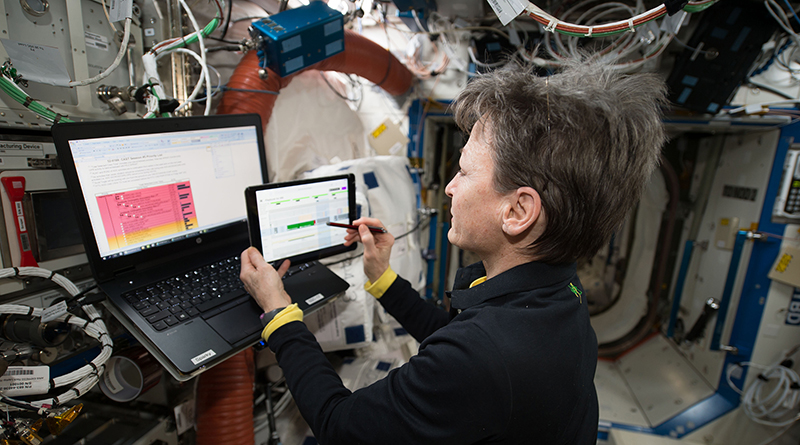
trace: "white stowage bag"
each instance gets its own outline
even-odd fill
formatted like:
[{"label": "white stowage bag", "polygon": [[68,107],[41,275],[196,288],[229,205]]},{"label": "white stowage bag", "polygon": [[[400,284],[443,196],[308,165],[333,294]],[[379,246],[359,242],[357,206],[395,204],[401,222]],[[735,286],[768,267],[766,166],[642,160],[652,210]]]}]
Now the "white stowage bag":
[{"label": "white stowage bag", "polygon": [[[413,229],[417,224],[417,192],[409,171],[407,158],[394,156],[380,156],[346,161],[338,164],[323,166],[305,173],[303,177],[316,177],[347,173],[354,173],[356,181],[356,199],[361,215],[380,219],[389,232],[397,237]],[[373,316],[376,303],[374,298],[363,289],[367,279],[363,272],[362,257],[358,257],[330,266],[332,270],[348,281],[351,285],[346,294],[318,311],[305,317],[304,321],[317,338],[324,351],[361,348],[370,344],[373,339]],[[390,262],[393,270],[412,283],[415,289],[422,289],[425,284],[424,263],[420,254],[419,231],[395,241]],[[355,256],[362,252],[360,244],[357,250],[323,260],[322,263],[331,263]]]},{"label": "white stowage bag", "polygon": [[289,85],[281,89],[265,132],[265,142],[267,153],[267,163],[270,181],[277,182],[287,181],[302,176],[303,172],[341,160],[354,159],[366,156],[369,152],[366,140],[366,133],[357,114],[324,83],[319,72],[313,70],[302,73],[294,78]]}]

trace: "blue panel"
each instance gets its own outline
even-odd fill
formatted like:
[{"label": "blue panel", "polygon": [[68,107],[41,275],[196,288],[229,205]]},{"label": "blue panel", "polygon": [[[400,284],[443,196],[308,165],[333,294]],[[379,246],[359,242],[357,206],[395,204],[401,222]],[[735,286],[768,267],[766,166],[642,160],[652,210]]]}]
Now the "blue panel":
[{"label": "blue panel", "polygon": [[[435,116],[453,116],[447,112],[448,102],[443,102],[429,103],[418,100],[414,100],[408,109],[409,125],[407,152],[408,157],[414,162],[419,159],[423,159],[423,152],[424,148],[422,143],[426,117]],[[437,230],[437,215],[432,215],[430,221],[429,239],[427,249],[432,252],[435,248],[436,244]],[[427,284],[425,294],[426,298],[431,299],[433,296],[433,290],[431,286],[434,274],[434,259],[427,259]],[[422,207],[420,190],[421,186],[419,174],[412,171],[412,177],[418,189],[417,200],[418,207]]]},{"label": "blue panel", "polygon": [[363,174],[364,182],[368,189],[370,189],[375,188],[379,186],[377,179],[374,173],[375,172],[368,172]]},{"label": "blue panel", "polygon": [[680,266],[678,277],[676,283],[669,323],[666,336],[671,339],[674,335],[674,327],[676,323],[686,277],[691,259],[694,245],[694,240],[687,240],[684,247],[684,251]]},{"label": "blue panel", "polygon": [[696,86],[699,80],[697,77],[686,75],[682,80],[682,84],[685,85],[693,87]]},{"label": "blue panel", "polygon": [[397,336],[399,336],[408,335],[407,331],[403,328],[395,328],[394,330],[394,334]]},{"label": "blue panel", "polygon": [[[698,403],[674,417],[652,429],[655,434],[675,437],[679,438],[708,423],[720,417],[738,406],[738,399],[734,402],[723,396],[717,393]],[[694,429],[688,427],[688,425],[694,425]]]},{"label": "blue panel", "polygon": [[707,111],[711,113],[716,113],[719,109],[719,104],[713,102],[709,104],[707,108]]},{"label": "blue panel", "polygon": [[685,103],[686,101],[689,97],[692,91],[692,89],[687,87],[688,88],[684,88],[677,100],[678,103],[681,104]]},{"label": "blue panel", "polygon": [[731,13],[726,21],[727,25],[734,25],[737,21],[743,9],[739,7],[735,7],[731,12]]},{"label": "blue panel", "polygon": [[389,371],[391,367],[391,363],[382,361],[379,361],[377,365],[376,364],[376,369],[382,371],[387,372]]},{"label": "blue panel", "polygon": [[[739,306],[735,318],[729,343],[739,349],[739,354],[735,356],[729,353],[726,357],[726,365],[748,360],[754,347],[771,281],[767,275],[780,250],[780,240],[773,237],[754,242],[745,279],[743,283]],[[765,195],[765,199],[761,212],[758,230],[765,233],[782,235],[785,230],[785,224],[772,223],[771,216],[774,203],[777,196],[785,158],[791,141],[800,139],[800,126],[796,123],[782,128]],[[724,374],[720,379],[718,392],[738,399],[738,394],[728,387]],[[745,371],[740,379],[732,379],[735,384],[741,387],[746,376]]]},{"label": "blue panel", "polygon": [[447,262],[449,246],[449,240],[447,235],[451,224],[443,222],[440,235],[442,238],[441,242],[440,255],[439,285],[437,297],[441,300],[444,296],[447,271]]},{"label": "blue panel", "polygon": [[728,31],[725,29],[717,27],[716,27],[710,33],[711,37],[717,38],[718,39],[723,40],[727,37]]},{"label": "blue panel", "polygon": [[735,282],[738,275],[738,271],[744,244],[747,238],[747,232],[743,231],[739,231],[736,238],[728,270],[722,295],[720,299],[720,305],[717,314],[717,318],[710,346],[710,350],[719,350],[722,332],[726,323],[727,315],[732,297],[732,293]]},{"label": "blue panel", "polygon": [[[734,364],[749,360],[755,344],[771,282],[767,275],[780,250],[780,239],[767,235],[765,239],[748,242],[754,242],[748,264],[740,298],[732,328],[729,344],[739,349],[737,354],[726,353],[723,370]],[[724,370],[717,387],[716,393],[663,423],[651,429],[614,423],[611,427],[679,438],[719,418],[737,407],[740,402],[740,396],[728,385]],[[784,162],[789,146],[793,140],[800,140],[800,122],[782,128],[771,171],[760,216],[758,231],[764,234],[783,235],[786,225],[772,222],[771,215],[780,184]],[[731,379],[734,384],[741,388],[747,375],[748,368],[744,368],[741,377]],[[712,341],[712,347],[718,345],[719,337],[715,331],[715,337]],[[740,234],[735,249],[745,242]],[[730,275],[726,281],[726,289],[733,279]],[[688,262],[684,249],[684,262]],[[723,314],[723,307],[717,314]]]},{"label": "blue panel", "polygon": [[350,344],[364,342],[366,339],[364,325],[358,325],[356,326],[351,326],[344,329],[346,344]]},{"label": "blue panel", "polygon": [[343,41],[344,40],[340,39],[326,45],[325,48],[325,52],[326,56],[328,56],[341,52],[343,49]]},{"label": "blue panel", "polygon": [[742,29],[731,47],[731,52],[737,52],[745,41],[752,29],[746,26],[742,28]]},{"label": "blue panel", "polygon": [[[428,258],[427,261],[426,293],[425,297],[429,300],[433,298],[433,292],[432,285],[434,277],[434,272],[435,258]],[[433,252],[435,251],[436,239],[436,230],[438,218],[436,214],[430,216],[429,228],[430,226],[429,232],[428,251]]]},{"label": "blue panel", "polygon": [[800,325],[800,288],[794,288],[793,294],[790,303],[787,313],[785,324],[790,325]]}]

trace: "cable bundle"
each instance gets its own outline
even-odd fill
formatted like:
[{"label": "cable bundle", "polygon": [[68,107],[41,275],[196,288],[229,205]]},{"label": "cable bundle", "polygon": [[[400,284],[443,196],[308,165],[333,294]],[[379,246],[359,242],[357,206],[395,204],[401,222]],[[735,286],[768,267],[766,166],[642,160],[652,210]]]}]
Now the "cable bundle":
[{"label": "cable bundle", "polygon": [[[800,344],[784,355],[782,359],[769,366],[765,366],[751,362],[743,362],[738,365],[742,367],[747,366],[761,370],[756,379],[743,391],[737,388],[731,380],[731,374],[736,367],[730,366],[726,373],[728,385],[742,396],[742,403],[745,414],[753,421],[760,424],[779,427],[788,426],[800,419],[800,414],[797,414],[798,406],[800,399],[800,377],[797,372],[792,369],[793,361],[789,358],[800,349]],[[786,416],[792,413],[796,414],[785,420]]]},{"label": "cable bundle", "polygon": [[[195,31],[185,36],[178,38],[172,38],[156,44],[149,52],[142,57],[145,74],[145,82],[153,86],[153,93],[148,98],[146,106],[148,111],[144,118],[156,117],[159,112],[158,100],[167,96],[162,86],[156,63],[158,59],[173,52],[178,52],[188,54],[194,58],[200,63],[202,70],[202,75],[189,97],[179,105],[176,111],[180,111],[196,98],[204,83],[207,87],[207,91],[211,90],[210,72],[206,59],[205,37],[209,35],[218,27],[222,20],[223,12],[223,6],[220,0],[214,0],[217,10],[217,15],[201,30],[191,10],[184,0],[179,0],[180,4],[186,13]],[[187,46],[196,42],[200,45],[200,54],[185,48]],[[209,96],[205,109],[204,114],[209,116],[211,108]]]},{"label": "cable bundle", "polygon": [[[88,364],[74,371],[59,377],[52,378],[50,382],[50,390],[71,384],[75,384],[71,388],[56,397],[29,402],[25,402],[8,398],[2,397],[0,405],[5,404],[4,410],[18,409],[39,410],[55,407],[77,398],[89,391],[98,381],[105,368],[105,363],[112,354],[113,343],[99,312],[90,304],[86,304],[81,307],[89,319],[84,319],[69,313],[64,314],[55,319],[79,327],[89,336],[101,342],[101,352]],[[65,289],[72,297],[81,293],[77,286],[65,277],[52,271],[35,267],[12,268],[0,269],[0,279],[21,276],[31,276],[49,279]],[[16,314],[40,317],[45,309],[13,304],[0,305],[0,314]]]}]

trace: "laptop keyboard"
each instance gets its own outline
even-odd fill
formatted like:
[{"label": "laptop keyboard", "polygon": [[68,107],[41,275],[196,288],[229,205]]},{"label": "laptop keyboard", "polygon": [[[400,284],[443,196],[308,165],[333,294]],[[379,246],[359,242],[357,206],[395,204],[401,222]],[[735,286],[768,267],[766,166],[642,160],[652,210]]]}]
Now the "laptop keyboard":
[{"label": "laptop keyboard", "polygon": [[240,261],[238,256],[234,256],[164,280],[141,289],[128,292],[123,296],[128,302],[135,309],[158,331],[199,316],[208,318],[219,313],[228,307],[236,305],[249,298],[239,278]]}]

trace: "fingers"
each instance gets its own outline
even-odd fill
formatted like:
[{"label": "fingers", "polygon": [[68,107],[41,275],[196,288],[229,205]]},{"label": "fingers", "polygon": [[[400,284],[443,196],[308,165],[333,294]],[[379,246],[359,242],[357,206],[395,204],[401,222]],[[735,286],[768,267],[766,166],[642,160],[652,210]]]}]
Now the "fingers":
[{"label": "fingers", "polygon": [[244,250],[240,256],[241,266],[240,273],[240,277],[247,273],[252,272],[255,268],[251,261],[250,257],[250,253],[251,249],[258,251],[253,247],[249,247],[248,249]]},{"label": "fingers", "polygon": [[271,267],[266,261],[258,250],[254,247],[250,247],[244,252],[248,252],[249,260],[255,269],[260,269],[266,267]]},{"label": "fingers", "polygon": [[277,270],[277,273],[279,277],[283,277],[285,275],[289,268],[291,263],[288,259],[283,261]]},{"label": "fingers", "polygon": [[[364,244],[365,254],[367,257],[374,256],[374,252],[376,248],[375,243],[375,239],[365,223],[359,226],[359,233],[360,241]],[[366,253],[369,252],[369,254]]]},{"label": "fingers", "polygon": [[375,218],[366,217],[362,217],[352,222],[354,223],[351,224],[356,225],[360,225],[364,224],[372,226],[381,227],[383,227],[383,224],[379,219]]}]

